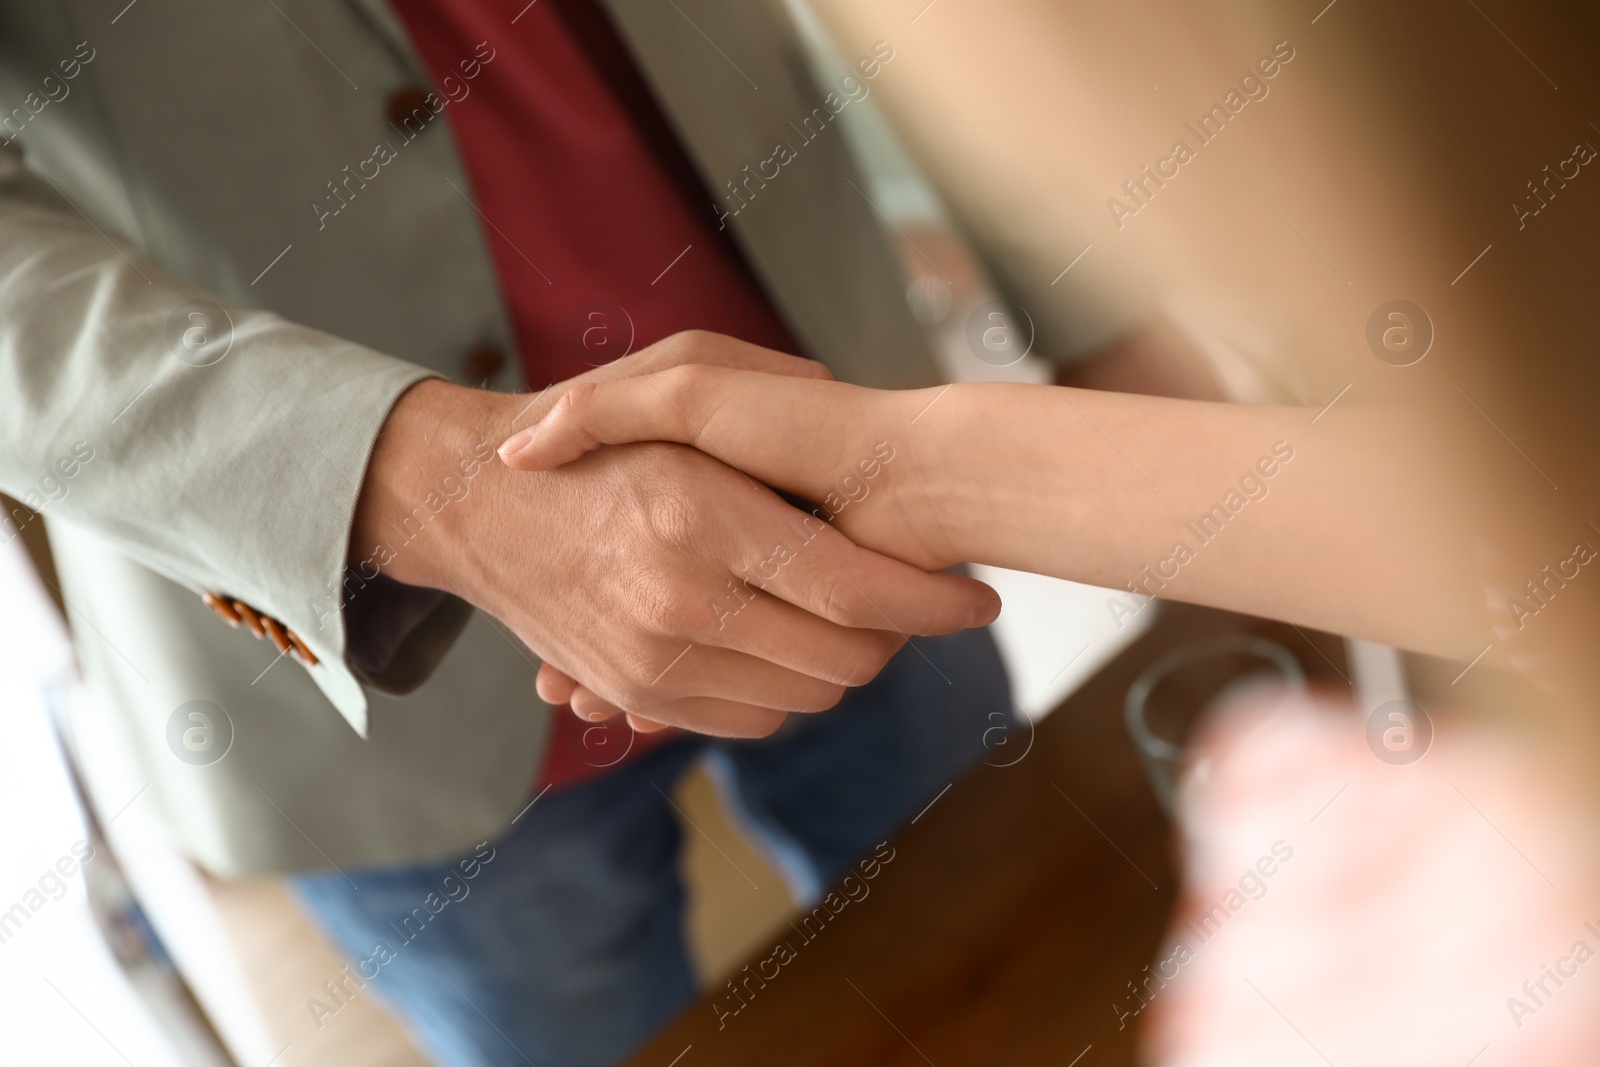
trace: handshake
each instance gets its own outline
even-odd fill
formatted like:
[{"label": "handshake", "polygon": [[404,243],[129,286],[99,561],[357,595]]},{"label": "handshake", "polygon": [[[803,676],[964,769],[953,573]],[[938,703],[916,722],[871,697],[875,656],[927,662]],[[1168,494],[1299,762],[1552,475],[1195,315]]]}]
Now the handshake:
[{"label": "handshake", "polygon": [[924,394],[879,392],[833,382],[822,365],[711,333],[686,332],[532,396],[509,396],[428,380],[410,389],[393,409],[374,450],[353,525],[352,556],[410,510],[451,458],[500,439],[499,459],[478,475],[472,495],[441,514],[423,537],[382,567],[395,580],[454,593],[497,619],[543,659],[538,693],[592,722],[625,713],[636,730],[676,726],[721,736],[766,736],[791,712],[824,711],[877,674],[910,636],[947,633],[993,622],[1001,603],[989,586],[942,570],[958,562],[916,500],[915,401]]}]

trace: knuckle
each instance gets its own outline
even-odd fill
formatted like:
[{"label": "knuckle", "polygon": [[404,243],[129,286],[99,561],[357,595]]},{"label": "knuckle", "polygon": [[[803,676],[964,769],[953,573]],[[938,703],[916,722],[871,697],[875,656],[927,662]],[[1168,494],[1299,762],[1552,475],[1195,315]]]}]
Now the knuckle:
[{"label": "knuckle", "polygon": [[660,721],[662,716],[670,713],[672,699],[649,687],[648,684],[629,694],[628,701],[623,707],[630,713]]},{"label": "knuckle", "polygon": [[715,394],[718,384],[726,380],[732,371],[724,367],[699,363],[686,363],[670,369],[659,376],[659,388],[676,412],[687,420],[698,434],[704,431],[704,423],[713,418]]},{"label": "knuckle", "polygon": [[659,352],[664,365],[668,367],[680,365],[699,359],[703,359],[714,354],[715,347],[710,340],[718,336],[705,330],[691,329],[677,332],[664,338],[655,346]]},{"label": "knuckle", "polygon": [[554,418],[565,415],[576,415],[591,404],[598,386],[596,382],[574,382],[558,399],[546,418]]},{"label": "knuckle", "polygon": [[858,624],[859,608],[859,597],[854,587],[842,569],[831,568],[814,580],[811,593],[812,612],[823,618],[844,625]]},{"label": "knuckle", "polygon": [[[631,591],[635,616],[639,623],[654,635],[681,633],[687,620],[682,597],[678,596],[671,583],[658,574],[645,574],[633,581]],[[648,671],[648,663],[637,663],[638,673]]]},{"label": "knuckle", "polygon": [[698,390],[698,384],[706,367],[693,363],[681,363],[658,373],[651,380],[655,388],[680,414]]},{"label": "knuckle", "polygon": [[652,495],[645,505],[645,519],[650,536],[657,547],[676,553],[685,551],[693,545],[697,523],[694,509],[684,497],[675,492],[669,491]]},{"label": "knuckle", "polygon": [[843,698],[848,688],[843,684],[825,683],[812,688],[793,710],[798,712],[815,713],[829,710],[838,704]]},{"label": "knuckle", "polygon": [[839,674],[842,685],[854,688],[864,686],[873,680],[885,665],[886,660],[879,661],[877,657],[861,657],[851,663],[846,664]]},{"label": "knuckle", "polygon": [[844,667],[842,681],[844,685],[852,687],[864,686],[877,677],[895,655],[898,643],[873,639],[859,642],[850,661]]},{"label": "knuckle", "polygon": [[653,684],[670,656],[663,658],[653,650],[630,656],[620,672],[621,676],[614,687],[615,695],[611,702],[623,710],[648,716],[659,712],[670,703],[674,696],[665,685]]},{"label": "knuckle", "polygon": [[741,723],[740,735],[754,739],[769,737],[779,729],[787,719],[787,713],[780,711],[761,710],[751,715]]},{"label": "knuckle", "polygon": [[716,341],[720,340],[721,335],[708,330],[694,328],[681,331],[676,335],[684,339],[684,342],[694,348],[704,348],[712,346]]},{"label": "knuckle", "polygon": [[630,707],[638,694],[638,690],[650,681],[649,664],[643,653],[623,651],[615,655],[611,663],[606,696],[613,703],[621,707]]},{"label": "knuckle", "polygon": [[709,378],[712,368],[702,363],[682,363],[663,372],[657,377],[660,384],[674,399],[685,399],[693,396],[696,389]]}]

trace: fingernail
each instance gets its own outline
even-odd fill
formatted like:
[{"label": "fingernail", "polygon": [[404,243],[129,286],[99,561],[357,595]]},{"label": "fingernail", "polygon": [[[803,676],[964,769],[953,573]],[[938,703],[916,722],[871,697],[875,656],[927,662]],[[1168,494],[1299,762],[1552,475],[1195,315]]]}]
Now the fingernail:
[{"label": "fingernail", "polygon": [[537,427],[529,427],[514,434],[503,442],[497,451],[503,459],[511,459],[526,448],[532,441],[536,433]]},{"label": "fingernail", "polygon": [[1001,601],[996,598],[991,598],[973,609],[969,615],[966,624],[966,628],[974,628],[986,626],[995,621],[1001,611]]}]

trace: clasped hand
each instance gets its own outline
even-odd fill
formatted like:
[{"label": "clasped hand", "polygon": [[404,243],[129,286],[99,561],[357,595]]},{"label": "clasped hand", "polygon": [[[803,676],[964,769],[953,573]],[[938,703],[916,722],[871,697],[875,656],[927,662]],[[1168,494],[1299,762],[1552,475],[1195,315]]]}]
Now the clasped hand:
[{"label": "clasped hand", "polygon": [[[926,559],[911,563],[862,547],[826,519],[831,511],[791,507],[761,480],[760,463],[741,462],[755,477],[734,468],[716,454],[670,443],[633,443],[583,456],[567,447],[553,463],[547,437],[533,451],[511,451],[480,475],[468,500],[444,514],[427,552],[401,556],[386,570],[398,580],[452,591],[499,620],[545,661],[537,682],[541,697],[593,721],[624,711],[640,730],[670,725],[722,736],[765,736],[790,713],[823,711],[877,674],[910,636],[946,633],[991,622],[1001,607],[993,589]],[[673,337],[528,400],[426,381],[405,395],[386,425],[357,517],[357,537],[409,500],[399,442],[424,440],[435,455],[498,429],[495,442],[532,417],[545,426],[577,428],[606,383],[651,382],[691,363],[750,372],[784,386],[833,385],[821,365],[712,334],[694,332]],[[869,449],[829,472],[835,480],[877,465],[873,483],[889,484],[896,470]],[[878,500],[861,499],[840,523],[877,511]],[[679,440],[683,434],[639,432],[628,441]],[[783,486],[813,500],[827,496],[815,486]],[[820,473],[835,461],[819,452],[808,459]]]},{"label": "clasped hand", "polygon": [[[875,650],[870,671],[858,671],[851,685],[869,680],[903,641],[905,629],[857,585],[850,572],[865,569],[896,602],[922,581],[894,588],[894,582],[930,577],[909,569],[892,576],[882,555],[849,545],[826,522],[850,529],[858,540],[871,537],[898,557],[934,571],[953,562],[922,541],[893,490],[895,446],[889,439],[869,440],[871,427],[884,424],[886,411],[869,407],[909,396],[865,390],[832,381],[826,374],[792,375],[781,362],[748,369],[705,363],[683,363],[670,370],[608,382],[582,382],[567,390],[541,422],[508,438],[498,452],[508,468],[543,472],[572,464],[603,446],[663,440],[685,445],[816,504],[804,518],[787,520],[783,534],[759,565],[744,564],[720,601],[709,605],[719,629],[737,622],[746,605],[760,605],[766,581],[778,582],[816,539],[826,537],[824,552],[815,555],[801,571],[830,591],[823,601],[836,600],[840,589],[848,588],[850,610],[821,610],[822,617],[870,631],[849,634],[858,656]],[[624,710],[635,730],[650,731],[662,727],[646,710],[607,701],[572,675],[547,662],[539,676],[540,696],[552,703],[569,703],[579,716],[596,722]],[[939,632],[991,622],[1001,606],[991,593],[954,627],[955,615],[919,632]],[[970,598],[974,590],[953,585],[945,597]],[[828,707],[843,694],[838,686],[828,689]],[[707,338],[711,347],[729,343],[727,338]]]}]

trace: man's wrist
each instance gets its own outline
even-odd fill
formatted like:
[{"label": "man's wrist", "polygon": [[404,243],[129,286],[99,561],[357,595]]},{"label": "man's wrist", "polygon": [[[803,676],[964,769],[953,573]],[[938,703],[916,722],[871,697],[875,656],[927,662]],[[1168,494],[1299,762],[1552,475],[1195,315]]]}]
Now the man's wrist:
[{"label": "man's wrist", "polygon": [[495,450],[529,400],[525,397],[468,388],[431,378],[408,389],[393,406],[375,442],[358,501],[348,549],[348,564],[366,579],[380,571],[399,582],[459,593],[470,540],[465,530],[473,508],[466,503],[499,473]]}]

